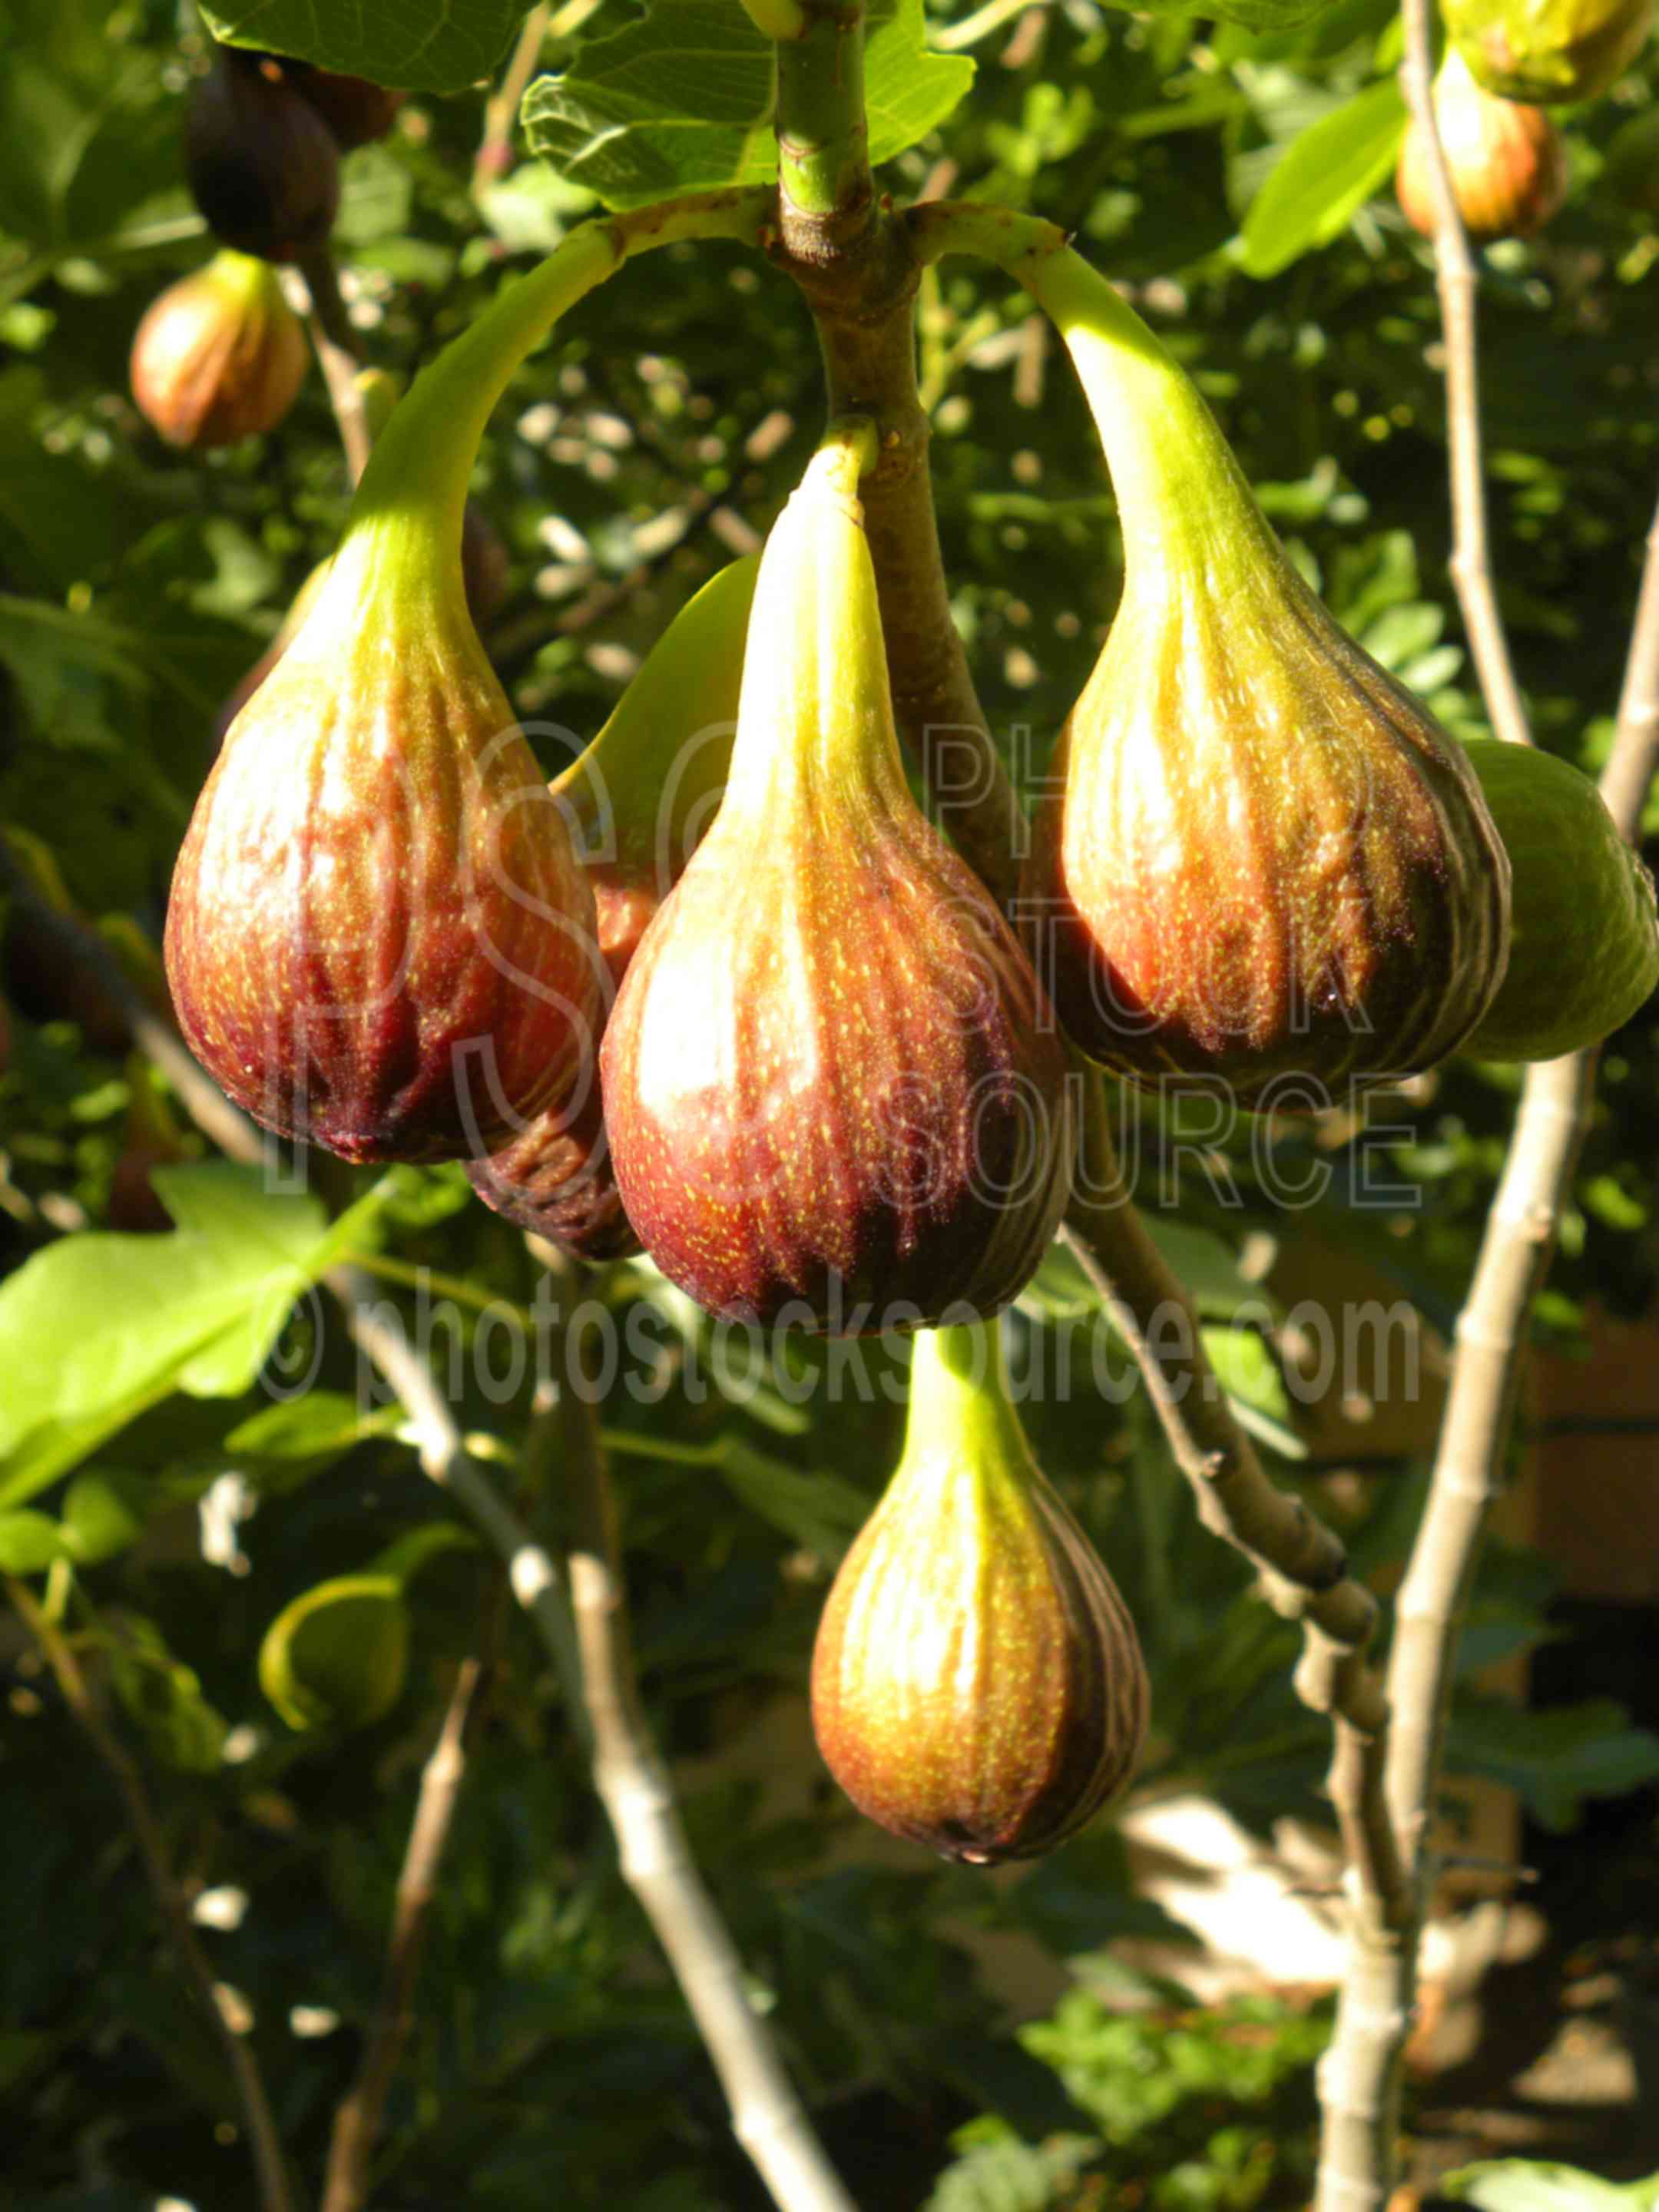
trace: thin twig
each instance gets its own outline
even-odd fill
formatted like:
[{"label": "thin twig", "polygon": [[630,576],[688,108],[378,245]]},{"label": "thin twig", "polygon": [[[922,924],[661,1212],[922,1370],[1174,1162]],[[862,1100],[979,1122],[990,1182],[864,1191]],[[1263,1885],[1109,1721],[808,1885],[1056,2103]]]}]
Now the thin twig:
[{"label": "thin twig", "polygon": [[1305,1644],[1294,1682],[1304,1704],[1331,1718],[1336,1741],[1328,1781],[1331,1800],[1360,1892],[1387,1917],[1402,1909],[1403,1876],[1382,1805],[1381,1779],[1389,1718],[1378,1678],[1365,1656],[1378,1620],[1376,1599],[1347,1573],[1343,1545],[1299,1500],[1273,1487],[1209,1364],[1192,1298],[1152,1242],[1133,1205],[1112,1146],[1101,1077],[1091,1069],[1084,1075],[1084,1170],[1068,1209],[1065,1236],[1136,1361],[1176,1461],[1192,1486],[1203,1524],[1247,1556],[1256,1568],[1263,1594],[1280,1615],[1302,1622]]},{"label": "thin twig", "polygon": [[357,379],[364,362],[342,297],[331,248],[326,241],[301,260],[301,270],[308,299],[307,323],[337,425],[352,483],[359,482],[368,460],[373,438]]},{"label": "thin twig", "polygon": [[728,2098],[734,2130],[779,2206],[791,2212],[855,2212],[799,2104],[771,2038],[763,2031],[746,1990],[742,1963],[693,1858],[666,1771],[643,1715],[631,1656],[615,1503],[591,1390],[574,1374],[562,1383],[565,1480],[576,1533],[569,1553],[569,1580],[581,1657],[585,1700],[592,1730],[594,1779],[617,1838],[622,1872],[646,1911],[676,1973]]},{"label": "thin twig", "polygon": [[1659,513],[1656,515],[1646,540],[1646,553],[1620,697],[1613,747],[1601,779],[1601,794],[1623,836],[1634,843],[1659,760]]},{"label": "thin twig", "polygon": [[280,2141],[257,2061],[246,2039],[233,2032],[220,2002],[213,1971],[198,1940],[188,1907],[172,1876],[163,1832],[149,1801],[138,1766],[106,1722],[71,1647],[24,1583],[8,1577],[7,1595],[41,1650],[73,1717],[118,1787],[153,1897],[186,1979],[228,2062],[246,2126],[264,2212],[295,2212],[298,2202],[283,2164]]},{"label": "thin twig", "polygon": [[414,2021],[414,1996],[428,1915],[465,1770],[465,1745],[482,1669],[471,1657],[460,1666],[436,1744],[423,1769],[416,1810],[397,1887],[386,1968],[377,2016],[356,2083],[336,2111],[321,2212],[360,2212],[370,2197],[372,2160],[386,2100]]},{"label": "thin twig", "polygon": [[483,132],[472,169],[471,189],[475,198],[507,172],[513,161],[512,135],[525,92],[538,65],[548,31],[550,8],[548,0],[538,0],[526,19],[514,52],[499,86],[486,102]]},{"label": "thin twig", "polygon": [[[652,1921],[730,2100],[733,2131],[757,2166],[781,2212],[854,2212],[793,2088],[769,2030],[748,2001],[741,1962],[689,1850],[670,1781],[640,1720],[626,1651],[620,1583],[598,1535],[571,1553],[569,1592],[555,1561],[504,1504],[486,1474],[471,1462],[444,1398],[397,1316],[365,1304],[356,1270],[339,1269],[328,1280],[347,1304],[348,1327],[410,1413],[427,1476],[453,1493],[507,1562],[515,1596],[530,1614],[559,1671],[569,1712],[591,1728],[595,1783],[617,1833],[621,1869]],[[591,1497],[591,1474],[574,1449],[599,1453],[594,1409],[565,1384],[564,1433],[571,1462],[565,1472],[578,1498]]]},{"label": "thin twig", "polygon": [[[1528,1316],[1549,1267],[1590,1106],[1596,1054],[1591,1051],[1528,1067],[1514,1132],[1455,1335],[1450,1384],[1428,1498],[1400,1595],[1386,1686],[1393,1717],[1385,1775],[1387,1802],[1401,1859],[1410,1870],[1413,1911],[1401,1924],[1354,1923],[1333,2042],[1320,2070],[1323,2128],[1316,2212],[1382,2212],[1392,2191],[1404,2049],[1414,2010],[1419,1941],[1436,1864],[1433,1828],[1454,1674],[1465,1608],[1492,1507],[1501,1493]],[[1502,645],[1485,559],[1473,285],[1456,281],[1468,258],[1431,115],[1429,129],[1438,210],[1437,244],[1445,331],[1454,530],[1460,546],[1479,548],[1475,598]],[[1602,793],[1625,836],[1633,836],[1659,759],[1659,520],[1650,533],[1613,750],[1602,779]],[[1431,110],[1428,0],[1405,0],[1408,91],[1419,118]],[[1476,663],[1495,729],[1510,737],[1526,733],[1505,653],[1496,675],[1477,648]],[[1465,599],[1472,643],[1478,641],[1474,617]]]},{"label": "thin twig", "polygon": [[1491,564],[1485,491],[1475,322],[1476,270],[1440,137],[1433,99],[1432,0],[1402,0],[1405,55],[1400,71],[1402,92],[1427,149],[1430,188],[1436,223],[1434,245],[1444,349],[1454,543],[1450,568],[1479,681],[1497,736],[1511,742],[1531,743],[1531,734],[1497,603]]}]

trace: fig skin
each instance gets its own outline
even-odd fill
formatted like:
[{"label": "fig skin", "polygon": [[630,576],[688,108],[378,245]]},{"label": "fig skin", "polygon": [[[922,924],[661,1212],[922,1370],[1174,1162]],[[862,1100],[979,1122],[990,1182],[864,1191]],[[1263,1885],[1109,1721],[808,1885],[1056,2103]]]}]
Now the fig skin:
[{"label": "fig skin", "polygon": [[[570,1255],[596,1264],[636,1255],[643,1249],[626,1214],[610,1156],[597,1069],[591,1071],[576,1102],[542,1112],[522,1132],[482,1158],[468,1163],[467,1174],[476,1193],[491,1209],[527,1232],[547,1238]],[[608,870],[590,868],[586,873],[595,898],[597,940],[614,988],[618,984],[659,902],[653,890]]]},{"label": "fig skin", "polygon": [[202,269],[169,286],[154,300],[139,323],[130,356],[130,381],[135,402],[148,421],[170,443],[190,451],[217,448],[275,429],[287,416],[306,377],[310,355],[303,327],[286,301],[272,269],[264,262],[225,248]]},{"label": "fig skin", "polygon": [[1567,763],[1531,746],[1481,738],[1466,748],[1510,859],[1513,879],[1511,952],[1504,981],[1481,1022],[1464,1042],[1462,1051],[1479,1059],[1528,1061],[1555,1058],[1594,1044],[1630,1019],[1659,985],[1659,911],[1653,878],[1638,854],[1624,842],[1594,782]]},{"label": "fig skin", "polygon": [[[507,588],[508,556],[498,532],[470,500],[463,527],[462,573],[466,604],[475,626],[482,629],[499,609]],[[221,743],[234,720],[276,665],[299,631],[327,575],[330,562],[321,562],[308,574],[264,651],[239,681],[219,709],[214,726],[215,739]]]},{"label": "fig skin", "polygon": [[382,87],[363,77],[331,71],[317,66],[287,61],[282,64],[301,96],[322,117],[341,153],[348,153],[387,136],[407,95],[404,92]]},{"label": "fig skin", "polygon": [[1592,99],[1607,89],[1635,60],[1653,25],[1656,0],[1449,0],[1443,12],[1446,33],[1481,87],[1500,97],[1540,106],[1571,104]]},{"label": "fig skin", "polygon": [[827,1765],[858,1808],[883,1827],[951,1858],[978,1865],[1042,1854],[1077,1832],[1127,1784],[1140,1756],[1150,1692],[1134,1625],[1109,1572],[1085,1534],[1037,1468],[1012,1405],[994,1328],[953,1328],[915,1338],[906,1444],[887,1492],[843,1560],[823,1612],[811,1665],[814,1733]]},{"label": "fig skin", "polygon": [[194,812],[175,871],[164,945],[174,1006],[188,1043],[232,1097],[264,1126],[362,1162],[470,1157],[574,1084],[591,1047],[599,998],[592,897],[564,825],[465,612],[457,549],[451,574],[437,589],[399,568],[395,521],[343,546],[295,639],[233,725]]},{"label": "fig skin", "polygon": [[[1565,199],[1569,174],[1560,133],[1545,110],[1492,95],[1475,82],[1455,48],[1449,49],[1434,88],[1437,121],[1459,210],[1470,237],[1479,242],[1531,236],[1553,217]],[[1400,205],[1414,228],[1429,239],[1436,233],[1429,150],[1416,120],[1412,121],[1403,141],[1395,180]]]},{"label": "fig skin", "polygon": [[337,215],[340,187],[338,149],[323,118],[298,93],[280,64],[268,58],[223,46],[216,49],[210,70],[193,85],[185,123],[185,168],[191,193],[210,228],[223,242],[245,253],[279,264],[298,261],[326,241]]},{"label": "fig skin", "polygon": [[[693,596],[657,642],[599,736],[552,787],[570,807],[586,848],[605,855],[587,868],[596,902],[598,939],[614,993],[662,898],[678,878],[726,777],[738,698],[747,626],[758,562],[752,556],[730,564]],[[598,1079],[574,1103],[543,1113],[520,1135],[467,1170],[476,1192],[486,1205],[530,1233],[549,1238],[569,1255],[597,1264],[637,1255],[642,1248],[627,1218],[611,1164]]]},{"label": "fig skin", "polygon": [[1288,561],[1196,390],[1102,278],[1068,251],[1018,271],[1059,322],[1099,422],[1118,496],[1127,556],[1123,597],[1103,653],[1066,725],[1034,825],[1022,904],[1040,969],[1067,1030],[1085,1054],[1139,1084],[1198,1076],[1225,1081],[1236,1103],[1308,1110],[1334,1100],[1339,1087],[1423,1069],[1453,1051],[1486,1010],[1508,957],[1509,864],[1468,761],[1419,705],[1337,626]]},{"label": "fig skin", "polygon": [[988,1314],[1018,1294],[1057,1226],[1068,1190],[1073,1128],[1063,1044],[1028,959],[987,892],[914,804],[899,757],[872,568],[845,452],[822,453],[773,531],[763,556],[750,630],[730,779],[714,824],[646,933],[619,992],[600,1049],[605,1110],[623,1206],[656,1265],[713,1313],[762,1322],[793,1322],[839,1336],[927,1324],[959,1304]]}]

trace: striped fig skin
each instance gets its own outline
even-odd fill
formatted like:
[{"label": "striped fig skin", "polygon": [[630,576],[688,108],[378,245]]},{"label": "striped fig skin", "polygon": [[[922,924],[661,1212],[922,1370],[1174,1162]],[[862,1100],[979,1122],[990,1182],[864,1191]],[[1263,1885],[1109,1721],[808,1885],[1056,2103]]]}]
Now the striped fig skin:
[{"label": "striped fig skin", "polygon": [[1240,564],[1218,596],[1182,569],[1160,570],[1139,591],[1133,571],[1105,649],[1063,732],[1053,787],[1036,822],[1024,902],[1040,969],[1073,1037],[1091,1057],[1140,1083],[1194,1074],[1224,1079],[1238,1103],[1317,1107],[1346,1085],[1422,1069],[1449,1054],[1478,1022],[1498,987],[1508,953],[1509,864],[1471,770],[1429,716],[1333,622],[1261,523],[1257,558]]},{"label": "striped fig skin", "polygon": [[824,1607],[815,1645],[811,1689],[814,1732],[826,1764],[854,1804],[880,1826],[951,1858],[979,1864],[1042,1854],[1075,1832],[1123,1788],[1137,1765],[1146,1729],[1150,1691],[1133,1624],[1108,1570],[1075,1519],[1041,1473],[1006,1407],[1012,1434],[997,1440],[912,1434],[890,1487],[845,1558]]},{"label": "striped fig skin", "polygon": [[769,540],[754,604],[731,775],[720,816],[641,942],[605,1030],[600,1061],[614,1164],[627,1215],[657,1265],[705,1307],[724,1316],[858,1334],[934,1321],[957,1303],[989,1313],[1018,1294],[1057,1226],[1069,1187],[1071,1121],[1063,1046],[1027,957],[988,896],[911,799],[898,754],[870,556],[856,514],[808,479]]},{"label": "striped fig skin", "polygon": [[[636,1255],[643,1249],[626,1215],[611,1161],[598,1073],[592,1068],[573,1102],[546,1109],[508,1142],[468,1165],[467,1175],[477,1196],[493,1210],[526,1231],[550,1240],[571,1256],[598,1264]],[[595,901],[598,943],[614,988],[620,981],[659,900],[654,885],[608,865],[587,871]]]},{"label": "striped fig skin", "polygon": [[361,563],[340,555],[301,632],[234,723],[194,812],[175,870],[164,939],[167,973],[180,1025],[193,1051],[236,1103],[278,1134],[315,1141],[353,1161],[426,1161],[472,1155],[574,1084],[592,1044],[600,994],[592,901],[562,820],[460,604],[421,599],[419,620],[398,619],[397,589],[363,590]]}]

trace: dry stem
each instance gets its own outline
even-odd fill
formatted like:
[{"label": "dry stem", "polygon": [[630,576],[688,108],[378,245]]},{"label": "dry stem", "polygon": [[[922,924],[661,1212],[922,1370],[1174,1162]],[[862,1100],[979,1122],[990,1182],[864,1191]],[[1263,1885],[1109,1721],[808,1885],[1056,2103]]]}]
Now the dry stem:
[{"label": "dry stem", "polygon": [[465,1740],[481,1673],[479,1662],[469,1657],[460,1667],[436,1744],[423,1769],[414,1819],[398,1885],[379,2011],[356,2081],[336,2110],[321,2212],[360,2212],[369,2202],[372,2161],[386,2100],[414,2021],[414,1996],[428,1915],[465,1770]]},{"label": "dry stem", "polygon": [[1476,270],[1437,129],[1434,109],[1431,24],[1433,0],[1402,0],[1407,51],[1399,73],[1407,103],[1428,148],[1430,186],[1436,217],[1435,254],[1444,348],[1454,541],[1450,568],[1480,684],[1497,735],[1510,742],[1531,743],[1530,732],[1497,605],[1491,566],[1485,493],[1475,321]]},{"label": "dry stem", "polygon": [[325,242],[301,264],[308,303],[307,323],[340,435],[352,484],[356,485],[367,465],[373,441],[357,378],[363,362],[340,291],[331,247]]}]

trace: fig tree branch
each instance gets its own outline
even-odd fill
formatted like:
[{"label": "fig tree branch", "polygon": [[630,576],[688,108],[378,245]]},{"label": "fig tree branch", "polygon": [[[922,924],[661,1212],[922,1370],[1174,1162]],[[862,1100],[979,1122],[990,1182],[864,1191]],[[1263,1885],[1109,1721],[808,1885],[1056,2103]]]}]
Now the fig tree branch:
[{"label": "fig tree branch", "polygon": [[1531,743],[1531,734],[1497,602],[1490,556],[1479,392],[1475,306],[1476,270],[1439,133],[1433,94],[1432,0],[1401,0],[1406,52],[1399,73],[1407,103],[1425,145],[1435,223],[1434,251],[1444,349],[1449,452],[1454,545],[1450,568],[1481,691],[1498,736],[1510,742]]},{"label": "fig tree branch", "polygon": [[338,429],[352,485],[356,486],[366,468],[373,439],[357,376],[364,363],[339,289],[337,271],[331,246],[326,241],[302,261],[301,270],[307,299],[307,323]]},{"label": "fig tree branch", "polygon": [[370,2202],[372,2161],[386,2098],[413,2023],[415,1992],[428,1918],[466,1768],[465,1745],[482,1668],[471,1657],[460,1666],[435,1747],[423,1767],[416,1811],[397,1887],[385,1975],[377,2016],[356,2080],[335,2112],[321,2212],[359,2212]]},{"label": "fig tree branch", "polygon": [[556,1352],[568,1480],[581,1525],[570,1554],[569,1593],[554,1560],[503,1503],[488,1477],[471,1460],[437,1384],[396,1316],[364,1302],[352,1270],[337,1270],[329,1282],[347,1302],[348,1327],[410,1413],[424,1472],[453,1493],[507,1563],[514,1595],[530,1613],[567,1686],[569,1711],[591,1731],[594,1780],[617,1834],[622,1872],[652,1920],[730,2101],[732,2128],[782,2212],[855,2212],[815,2136],[766,2027],[748,2000],[741,1961],[692,1857],[674,1800],[672,1780],[651,1743],[639,1706],[626,1640],[624,1599],[615,1548],[614,1516],[593,1410]]},{"label": "fig tree branch", "polygon": [[210,2026],[233,2080],[248,2135],[263,2212],[298,2212],[299,2203],[284,2165],[280,2140],[257,2060],[246,2038],[232,2031],[218,1997],[214,1973],[198,1941],[188,1908],[173,1877],[163,1832],[149,1801],[138,1765],[108,1725],[71,1646],[24,1583],[7,1578],[7,1595],[40,1649],[73,1718],[117,1784],[161,1922],[192,1995]]},{"label": "fig tree branch", "polygon": [[1340,1540],[1297,1499],[1271,1484],[1210,1365],[1191,1296],[1163,1258],[1134,1208],[1112,1146],[1102,1077],[1091,1068],[1084,1076],[1082,1166],[1062,1233],[1134,1358],[1178,1467],[1193,1487],[1201,1522],[1255,1565],[1264,1597],[1282,1616],[1301,1622],[1305,1641],[1294,1685],[1304,1705],[1331,1719],[1336,1739],[1328,1787],[1359,1893],[1381,1917],[1392,1918],[1405,1908],[1404,1877],[1383,1806],[1381,1780],[1389,1717],[1377,1675],[1365,1656],[1377,1623],[1377,1601],[1348,1574]]}]

